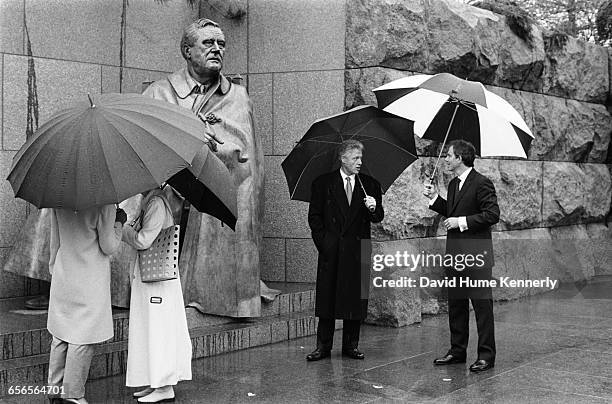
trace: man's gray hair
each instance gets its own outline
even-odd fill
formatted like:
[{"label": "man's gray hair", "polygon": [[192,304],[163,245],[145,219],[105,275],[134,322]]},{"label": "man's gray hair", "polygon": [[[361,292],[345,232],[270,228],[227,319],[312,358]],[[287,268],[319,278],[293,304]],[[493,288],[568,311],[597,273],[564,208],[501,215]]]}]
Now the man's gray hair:
[{"label": "man's gray hair", "polygon": [[212,26],[220,29],[219,25],[214,21],[206,18],[202,18],[189,25],[184,28],[183,33],[180,44],[180,50],[182,55],[185,60],[188,60],[185,51],[185,47],[189,47],[193,46],[198,38],[197,31],[207,26]]},{"label": "man's gray hair", "polygon": [[355,149],[360,151],[363,153],[364,149],[364,145],[359,141],[358,140],[350,139],[351,140],[346,140],[341,143],[338,149],[338,158],[341,159],[341,157],[349,151]]}]

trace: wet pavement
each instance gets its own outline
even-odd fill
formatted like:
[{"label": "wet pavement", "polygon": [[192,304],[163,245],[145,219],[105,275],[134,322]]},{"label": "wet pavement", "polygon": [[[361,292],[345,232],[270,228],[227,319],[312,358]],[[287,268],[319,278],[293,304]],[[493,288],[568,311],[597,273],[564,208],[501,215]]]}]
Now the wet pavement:
[{"label": "wet pavement", "polygon": [[[335,402],[376,403],[399,402],[468,403],[612,403],[612,277],[600,277],[586,285],[564,285],[560,291],[495,305],[497,356],[495,369],[478,374],[470,373],[467,368],[476,358],[476,330],[473,313],[471,317],[470,343],[467,363],[434,368],[431,361],[448,350],[449,332],[445,315],[424,318],[422,323],[396,329],[363,325],[360,346],[366,357],[362,362],[340,356],[341,332],[337,331],[332,357],[316,362],[306,362],[305,357],[315,346],[314,336],[196,360],[192,364],[194,380],[180,383],[175,389],[177,403],[266,403]],[[137,403],[130,397],[134,389],[124,388],[124,375],[88,382],[86,396],[90,402]],[[43,402],[42,397],[15,397],[5,399],[7,403]]]}]

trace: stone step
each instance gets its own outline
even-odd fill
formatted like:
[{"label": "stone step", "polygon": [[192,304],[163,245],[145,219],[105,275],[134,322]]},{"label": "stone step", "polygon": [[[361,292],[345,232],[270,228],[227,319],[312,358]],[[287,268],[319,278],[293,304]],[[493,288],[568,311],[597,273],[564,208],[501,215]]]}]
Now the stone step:
[{"label": "stone step", "polygon": [[[193,359],[211,356],[316,334],[316,322],[313,309],[303,312],[263,317],[256,319],[228,324],[202,326],[190,329],[190,333],[193,350]],[[44,385],[48,372],[48,353],[32,353],[31,355],[0,360],[0,396],[6,392],[10,386],[25,385],[39,386]],[[127,361],[127,340],[98,344],[90,369],[90,379],[96,379],[125,373]]]},{"label": "stone step", "polygon": [[[46,328],[46,311],[37,311],[23,310],[25,298],[0,299],[0,345],[2,349],[0,360],[7,360],[49,353],[51,337]],[[296,313],[312,311],[314,307],[314,285],[309,283],[274,283],[270,282],[269,287],[284,291],[274,301],[262,304],[262,318],[275,317]],[[243,324],[248,323],[249,319],[238,320],[228,317],[202,314],[193,308],[186,308],[187,318],[190,331],[198,328],[226,324]],[[127,341],[129,322],[129,311],[125,309],[113,309],[114,338],[102,344],[102,346]]]}]

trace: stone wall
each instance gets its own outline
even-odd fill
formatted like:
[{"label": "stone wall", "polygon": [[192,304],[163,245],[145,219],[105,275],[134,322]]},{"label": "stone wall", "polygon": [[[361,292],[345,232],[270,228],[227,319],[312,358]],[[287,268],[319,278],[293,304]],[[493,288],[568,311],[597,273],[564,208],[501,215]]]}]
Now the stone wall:
[{"label": "stone wall", "polygon": [[[610,168],[612,117],[608,111],[610,89],[609,50],[574,38],[554,37],[533,25],[533,41],[529,44],[512,33],[502,16],[450,0],[360,0],[347,3],[345,107],[377,103],[372,89],[398,78],[417,73],[433,74],[446,71],[462,77],[483,82],[489,90],[509,101],[523,117],[535,136],[527,160],[489,159],[476,160],[476,169],[488,176],[495,183],[501,212],[500,223],[494,227],[495,276],[536,279],[548,276],[566,282],[588,279],[596,274],[612,274],[610,257],[612,234],[606,223],[612,200],[612,180]],[[391,253],[398,251],[423,251],[423,246],[446,233],[440,226],[440,217],[428,208],[421,192],[426,172],[432,172],[439,145],[417,140],[418,151],[421,158],[407,169],[383,197],[386,213],[385,219],[374,231],[377,251]],[[443,310],[439,290],[426,289],[417,297],[412,290],[373,290],[375,301],[400,300],[371,310],[369,321],[402,326],[418,317],[399,311],[397,307],[418,307],[414,300],[421,298],[421,312],[433,313]],[[496,299],[509,299],[540,292],[545,289],[505,289],[494,290]],[[439,173],[438,184],[447,184],[451,177],[447,174]],[[431,270],[419,267],[420,273],[435,277]],[[390,270],[389,277],[398,276]]]}]

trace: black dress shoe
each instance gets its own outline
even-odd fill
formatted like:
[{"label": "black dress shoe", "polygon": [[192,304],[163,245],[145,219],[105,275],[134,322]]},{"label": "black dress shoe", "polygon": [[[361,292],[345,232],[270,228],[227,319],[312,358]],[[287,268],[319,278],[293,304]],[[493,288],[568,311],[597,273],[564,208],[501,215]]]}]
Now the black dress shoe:
[{"label": "black dress shoe", "polygon": [[433,361],[434,365],[447,365],[461,363],[465,363],[466,361],[465,357],[459,357],[452,354],[448,354],[443,357],[439,358],[438,358]]},{"label": "black dress shoe", "polygon": [[469,370],[473,372],[478,372],[485,371],[494,367],[494,361],[489,360],[489,361],[481,359],[480,359],[475,362],[469,367]]},{"label": "black dress shoe", "polygon": [[316,350],[306,356],[307,361],[317,361],[325,358],[330,356],[330,351],[322,350],[318,348]]},{"label": "black dress shoe", "polygon": [[355,348],[351,348],[353,349],[343,349],[342,352],[343,356],[347,356],[353,359],[359,359],[361,360],[365,358],[365,355],[357,349]]}]

